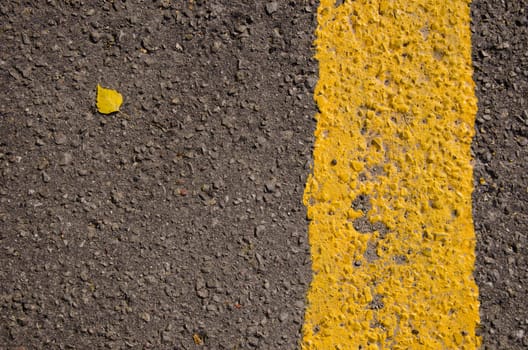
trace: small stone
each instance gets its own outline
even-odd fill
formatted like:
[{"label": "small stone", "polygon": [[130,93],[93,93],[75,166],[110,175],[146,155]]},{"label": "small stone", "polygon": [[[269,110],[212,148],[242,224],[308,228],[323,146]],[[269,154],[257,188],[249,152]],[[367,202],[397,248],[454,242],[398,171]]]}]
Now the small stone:
[{"label": "small stone", "polygon": [[275,1],[269,3],[265,5],[266,11],[266,13],[269,15],[271,15],[277,11],[279,7],[279,3]]},{"label": "small stone", "polygon": [[145,281],[150,284],[155,284],[157,280],[155,276],[151,275],[147,275],[146,277],[145,275]]},{"label": "small stone", "polygon": [[150,37],[146,37],[144,38],[143,38],[141,43],[144,49],[148,51],[155,51],[159,48],[152,44],[152,39],[151,41]]},{"label": "small stone", "polygon": [[124,199],[124,195],[123,192],[119,191],[112,191],[112,193],[111,198],[113,203],[117,204],[123,200]]},{"label": "small stone", "polygon": [[312,89],[316,86],[317,82],[317,78],[312,76],[309,76],[305,81],[304,83],[307,88]]},{"label": "small stone", "polygon": [[197,290],[197,291],[205,288],[206,286],[205,280],[202,278],[198,278],[196,281],[195,289]]},{"label": "small stone", "polygon": [[221,42],[217,41],[214,41],[212,45],[211,46],[211,52],[215,53],[219,51],[221,47]]},{"label": "small stone", "polygon": [[204,299],[208,297],[209,293],[207,289],[201,289],[196,292],[196,293],[199,298]]},{"label": "small stone", "polygon": [[162,341],[166,343],[168,343],[172,342],[172,336],[170,331],[163,331],[162,334]]},{"label": "small stone", "polygon": [[523,339],[524,335],[525,335],[525,331],[522,329],[520,329],[514,332],[514,334],[515,338],[519,339]]},{"label": "small stone", "polygon": [[67,136],[62,133],[57,133],[55,136],[55,143],[58,145],[62,145],[66,143],[67,141]]},{"label": "small stone", "polygon": [[263,268],[264,266],[264,260],[262,256],[258,252],[257,254],[256,252],[255,257],[257,260],[259,267],[259,268]]},{"label": "small stone", "polygon": [[44,158],[41,158],[37,163],[37,168],[38,170],[42,170],[46,169],[49,165],[49,163],[48,159]]},{"label": "small stone", "polygon": [[26,45],[30,45],[31,43],[31,41],[29,37],[26,33],[23,33],[22,36],[22,42]]},{"label": "small stone", "polygon": [[42,173],[42,178],[43,182],[48,183],[51,179],[51,178],[44,170]]},{"label": "small stone", "polygon": [[276,190],[276,186],[274,182],[268,182],[265,184],[265,188],[266,192],[271,193],[272,193]]},{"label": "small stone", "polygon": [[81,271],[80,276],[81,280],[85,282],[89,279],[89,275],[87,271],[86,270],[82,270],[84,271]]},{"label": "small stone", "polygon": [[37,306],[35,304],[29,303],[24,303],[23,306],[24,311],[28,312],[32,312],[37,310]]},{"label": "small stone", "polygon": [[282,312],[279,316],[279,321],[282,322],[286,321],[288,319],[289,315],[287,312]]},{"label": "small stone", "polygon": [[245,78],[245,75],[243,71],[238,71],[235,75],[235,80],[238,82],[243,82]]},{"label": "small stone", "polygon": [[200,271],[203,273],[211,273],[213,270],[213,263],[211,262],[207,262],[201,267]]},{"label": "small stone", "polygon": [[96,229],[95,227],[90,225],[90,226],[87,227],[87,238],[90,239],[94,238],[96,235]]},{"label": "small stone", "polygon": [[259,340],[255,337],[252,336],[248,337],[248,343],[250,346],[257,347],[259,344]]},{"label": "small stone", "polygon": [[213,189],[217,190],[220,189],[225,186],[224,180],[220,179],[213,182]]},{"label": "small stone", "polygon": [[72,153],[68,152],[66,152],[62,154],[59,160],[59,165],[66,166],[64,165],[69,165],[72,161],[73,160],[73,156]]},{"label": "small stone", "polygon": [[139,317],[144,321],[148,323],[149,321],[150,323],[151,318],[150,314],[146,312],[143,312],[139,314]]},{"label": "small stone", "polygon": [[96,43],[100,41],[103,35],[100,33],[96,31],[91,31],[89,35],[91,43]]},{"label": "small stone", "polygon": [[286,140],[291,140],[293,138],[294,134],[292,130],[286,130],[281,133],[282,138]]},{"label": "small stone", "polygon": [[254,232],[255,237],[261,237],[266,228],[264,225],[259,225],[255,227]]},{"label": "small stone", "polygon": [[206,284],[207,288],[212,289],[216,289],[220,288],[220,283],[215,279],[210,279],[212,280],[208,280]]},{"label": "small stone", "polygon": [[234,29],[235,29],[236,32],[241,33],[247,33],[248,27],[242,24],[237,24],[239,25],[236,25]]}]

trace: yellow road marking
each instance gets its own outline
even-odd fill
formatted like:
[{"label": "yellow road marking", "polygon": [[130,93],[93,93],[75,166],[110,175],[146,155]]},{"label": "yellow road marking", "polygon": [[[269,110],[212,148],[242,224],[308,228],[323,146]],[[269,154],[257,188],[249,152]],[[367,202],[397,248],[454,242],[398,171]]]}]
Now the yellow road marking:
[{"label": "yellow road marking", "polygon": [[481,342],[475,331],[479,323],[478,290],[473,278],[475,238],[471,212],[472,171],[470,151],[476,108],[471,63],[469,0],[347,0],[337,7],[332,0],[320,0],[316,47],[321,75],[314,94],[320,110],[316,132],[313,173],[307,182],[304,199],[310,221],[309,234],[314,276],[309,290],[302,345],[302,349],[476,349]]}]

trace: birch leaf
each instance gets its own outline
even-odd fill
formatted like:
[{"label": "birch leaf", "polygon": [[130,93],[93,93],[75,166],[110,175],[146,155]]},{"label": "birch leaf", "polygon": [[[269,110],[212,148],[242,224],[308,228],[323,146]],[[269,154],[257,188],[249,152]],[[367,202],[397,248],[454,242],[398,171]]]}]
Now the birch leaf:
[{"label": "birch leaf", "polygon": [[118,111],[123,101],[123,97],[118,91],[101,87],[98,83],[97,88],[97,108],[100,113],[104,114],[108,114],[113,113]]}]

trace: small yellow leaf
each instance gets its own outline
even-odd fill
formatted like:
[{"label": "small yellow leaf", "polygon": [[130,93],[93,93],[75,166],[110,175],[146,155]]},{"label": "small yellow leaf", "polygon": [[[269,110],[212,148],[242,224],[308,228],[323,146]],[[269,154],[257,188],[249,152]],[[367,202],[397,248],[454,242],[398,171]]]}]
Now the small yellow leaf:
[{"label": "small yellow leaf", "polygon": [[119,111],[119,109],[123,101],[123,97],[118,91],[101,87],[98,83],[97,88],[97,108],[100,113],[104,114],[108,114]]}]

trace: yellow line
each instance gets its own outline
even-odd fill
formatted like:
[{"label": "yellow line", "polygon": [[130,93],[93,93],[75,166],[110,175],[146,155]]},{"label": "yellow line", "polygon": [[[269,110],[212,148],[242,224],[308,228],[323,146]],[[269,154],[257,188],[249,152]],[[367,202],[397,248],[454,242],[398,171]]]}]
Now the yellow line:
[{"label": "yellow line", "polygon": [[310,221],[309,233],[314,276],[308,295],[308,303],[303,330],[302,349],[476,349],[481,342],[475,331],[479,323],[478,290],[473,278],[475,238],[471,210],[472,172],[470,150],[476,107],[471,65],[469,0],[347,0],[337,7],[334,0],[321,0],[318,11],[317,56],[320,66],[320,79],[314,92],[319,109],[314,156],[314,168],[306,186],[304,199]]}]

